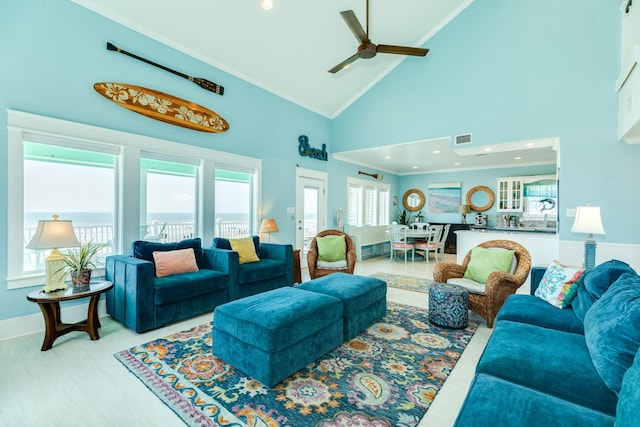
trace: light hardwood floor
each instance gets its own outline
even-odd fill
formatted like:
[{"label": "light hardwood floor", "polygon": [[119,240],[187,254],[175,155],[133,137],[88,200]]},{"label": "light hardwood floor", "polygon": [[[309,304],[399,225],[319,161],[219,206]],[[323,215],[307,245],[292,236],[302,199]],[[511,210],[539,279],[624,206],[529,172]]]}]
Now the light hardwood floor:
[{"label": "light hardwood floor", "polygon": [[[107,316],[101,318],[100,341],[90,341],[87,334],[73,332],[56,340],[52,350],[40,352],[43,336],[42,332],[0,342],[0,426],[26,426],[30,427],[51,426],[179,426],[184,425],[178,417],[112,356],[115,352],[210,321],[211,313],[200,316],[143,334],[138,334],[122,326]],[[467,392],[476,365],[491,332],[481,320],[480,326],[419,426],[443,427],[452,425]],[[357,263],[355,274],[367,275],[383,272],[430,278],[436,262],[425,263],[421,260],[413,262],[394,261],[381,257]],[[388,300],[427,308],[426,294],[388,288]],[[446,255],[447,260],[455,262],[455,255]],[[482,320],[471,312],[471,318]]]}]

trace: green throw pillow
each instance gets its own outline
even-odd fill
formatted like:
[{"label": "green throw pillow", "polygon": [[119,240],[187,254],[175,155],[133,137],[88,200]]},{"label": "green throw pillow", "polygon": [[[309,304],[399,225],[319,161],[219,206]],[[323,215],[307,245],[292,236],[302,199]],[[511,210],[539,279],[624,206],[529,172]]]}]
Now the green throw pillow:
[{"label": "green throw pillow", "polygon": [[346,252],[345,235],[331,235],[317,238],[316,239],[318,250],[318,259],[321,261],[332,262],[346,260]]},{"label": "green throw pillow", "polygon": [[481,247],[474,247],[471,252],[471,258],[464,275],[464,278],[470,279],[480,283],[485,283],[489,275],[495,271],[509,272],[515,251],[503,249],[488,249]]}]

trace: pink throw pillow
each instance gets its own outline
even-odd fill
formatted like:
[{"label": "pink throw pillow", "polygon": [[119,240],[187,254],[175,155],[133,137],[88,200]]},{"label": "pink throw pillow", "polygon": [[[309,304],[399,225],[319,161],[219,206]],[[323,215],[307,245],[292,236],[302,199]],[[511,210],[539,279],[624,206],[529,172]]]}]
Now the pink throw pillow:
[{"label": "pink throw pillow", "polygon": [[185,249],[166,251],[154,251],[153,255],[156,271],[156,277],[163,277],[172,275],[199,271],[196,262],[194,250],[190,247]]}]

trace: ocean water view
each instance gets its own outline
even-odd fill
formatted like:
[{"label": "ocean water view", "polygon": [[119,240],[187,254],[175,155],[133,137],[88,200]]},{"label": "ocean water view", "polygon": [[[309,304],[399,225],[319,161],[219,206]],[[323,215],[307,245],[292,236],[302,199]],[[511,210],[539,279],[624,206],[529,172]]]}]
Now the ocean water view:
[{"label": "ocean water view", "polygon": [[[59,220],[71,220],[75,226],[85,226],[110,225],[114,223],[114,214],[109,212],[60,212],[58,213],[38,212],[25,213],[25,227],[35,227],[39,220],[44,220],[51,219],[54,214],[59,215]],[[193,214],[189,213],[161,212],[153,212],[148,214],[148,224],[155,222],[159,223],[182,224],[189,224],[194,222]],[[220,213],[215,219],[225,222],[249,222],[249,217],[248,213]]]}]

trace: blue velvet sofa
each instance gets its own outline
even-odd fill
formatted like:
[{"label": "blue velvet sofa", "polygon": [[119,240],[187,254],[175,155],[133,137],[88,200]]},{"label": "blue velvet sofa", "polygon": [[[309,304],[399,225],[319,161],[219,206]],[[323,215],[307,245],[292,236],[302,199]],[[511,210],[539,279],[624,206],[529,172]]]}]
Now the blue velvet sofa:
[{"label": "blue velvet sofa", "polygon": [[454,426],[517,426],[521,427],[536,426],[612,426],[623,427],[640,426],[640,278],[633,269],[621,261],[611,260],[600,265],[582,275],[578,283],[577,293],[570,307],[559,309],[533,295],[546,269],[534,267],[531,272],[531,295],[517,294],[510,296],[498,314],[496,326],[480,359],[470,388]]},{"label": "blue velvet sofa", "polygon": [[[172,243],[162,243],[143,241],[132,242],[131,255],[111,255],[106,258],[106,280],[113,282],[115,286],[106,294],[106,304],[107,312],[112,318],[139,333],[207,312],[213,311],[215,307],[229,301],[229,274],[214,268],[214,253],[207,248],[203,249],[200,237]],[[153,251],[169,251],[193,248],[198,271],[189,272],[161,277],[156,277],[156,268],[153,255]]]},{"label": "blue velvet sofa", "polygon": [[293,247],[289,244],[261,243],[258,236],[253,236],[254,247],[260,260],[255,262],[240,264],[238,252],[231,250],[230,240],[223,238],[214,238],[211,247],[213,268],[229,275],[229,297],[231,301],[281,287],[293,285]]}]

